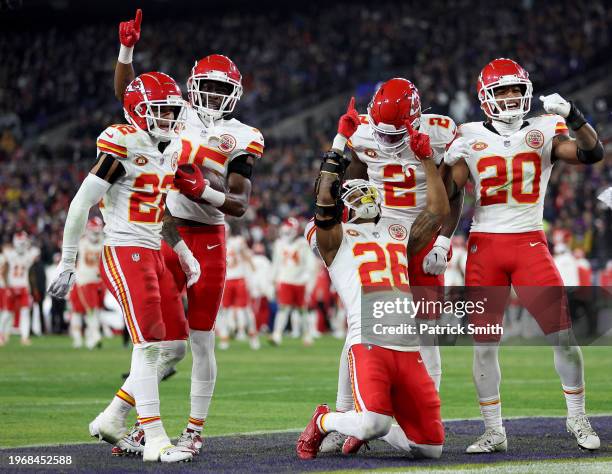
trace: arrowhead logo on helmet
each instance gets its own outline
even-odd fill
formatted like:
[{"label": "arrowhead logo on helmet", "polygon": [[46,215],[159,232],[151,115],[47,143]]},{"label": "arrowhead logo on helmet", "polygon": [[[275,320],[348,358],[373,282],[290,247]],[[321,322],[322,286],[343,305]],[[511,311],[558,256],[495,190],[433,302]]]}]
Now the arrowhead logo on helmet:
[{"label": "arrowhead logo on helmet", "polygon": [[168,141],[178,136],[185,123],[186,103],[182,97],[182,93],[176,82],[169,76],[160,72],[150,72],[139,75],[127,87],[124,96],[124,111],[127,121],[136,127],[141,129],[162,140]]},{"label": "arrowhead logo on helmet", "polygon": [[[533,88],[528,72],[521,66],[513,60],[505,58],[498,58],[487,64],[482,70],[479,76],[477,85],[478,97],[483,111],[488,118],[505,122],[511,122],[523,118],[530,111]],[[522,92],[522,96],[504,97],[496,97],[496,88],[518,85]]]},{"label": "arrowhead logo on helmet", "polygon": [[408,122],[414,129],[419,129],[421,113],[421,104],[419,92],[412,82],[403,78],[394,78],[383,83],[375,93],[368,107],[368,119],[374,139],[381,151],[392,154],[399,154],[409,146]]}]

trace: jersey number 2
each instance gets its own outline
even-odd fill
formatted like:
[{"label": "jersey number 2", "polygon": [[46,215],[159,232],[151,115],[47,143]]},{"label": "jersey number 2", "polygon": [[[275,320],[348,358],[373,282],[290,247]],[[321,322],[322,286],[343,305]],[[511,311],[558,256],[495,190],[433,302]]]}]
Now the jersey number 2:
[{"label": "jersey number 2", "polygon": [[[390,164],[383,167],[384,204],[389,207],[398,208],[414,207],[416,204],[416,199],[415,192],[410,190],[416,188],[416,178],[414,168],[408,168],[409,174],[404,173],[402,166],[399,164]],[[389,181],[386,179],[398,177],[403,177],[403,181]]]}]

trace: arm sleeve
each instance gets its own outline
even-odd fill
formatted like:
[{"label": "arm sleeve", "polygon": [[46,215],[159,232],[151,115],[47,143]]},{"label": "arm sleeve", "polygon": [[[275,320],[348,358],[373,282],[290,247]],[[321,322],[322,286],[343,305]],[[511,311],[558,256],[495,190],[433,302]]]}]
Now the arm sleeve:
[{"label": "arm sleeve", "polygon": [[84,231],[88,217],[90,208],[102,199],[111,185],[106,181],[93,174],[88,174],[71,203],[66,219],[64,229],[62,249],[62,261],[65,266],[74,268],[75,264],[79,241]]}]

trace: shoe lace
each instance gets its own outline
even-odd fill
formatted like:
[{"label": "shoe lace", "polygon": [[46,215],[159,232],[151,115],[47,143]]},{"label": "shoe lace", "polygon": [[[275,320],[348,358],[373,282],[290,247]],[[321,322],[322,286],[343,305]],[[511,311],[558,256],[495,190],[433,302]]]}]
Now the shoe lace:
[{"label": "shoe lace", "polygon": [[496,435],[501,437],[501,433],[500,433],[494,429],[490,428],[486,430],[485,430],[484,434],[479,438],[477,442],[478,444],[491,445],[492,443],[492,437]]},{"label": "shoe lace", "polygon": [[586,416],[579,416],[576,420],[576,430],[580,436],[596,435],[596,434],[590,423],[590,422]]},{"label": "shoe lace", "polygon": [[197,432],[185,429],[181,434],[178,440],[178,443],[185,442],[193,442],[198,434]]},{"label": "shoe lace", "polygon": [[133,426],[131,431],[124,437],[136,440],[138,436],[142,430],[139,423],[137,422]]}]

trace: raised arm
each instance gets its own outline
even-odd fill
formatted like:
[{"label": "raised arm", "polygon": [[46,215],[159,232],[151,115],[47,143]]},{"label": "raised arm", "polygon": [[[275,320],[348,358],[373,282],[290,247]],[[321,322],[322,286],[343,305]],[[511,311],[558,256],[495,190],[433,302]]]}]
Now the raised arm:
[{"label": "raised arm", "polygon": [[586,164],[588,165],[596,163],[602,160],[604,156],[604,151],[603,146],[596,132],[591,125],[587,123],[583,115],[574,103],[566,101],[559,94],[555,93],[547,96],[541,96],[540,99],[546,112],[560,115],[565,119],[566,123],[575,135],[575,140],[565,135],[558,135],[554,137],[552,147],[552,156],[553,160],[559,160],[573,165]]},{"label": "raised arm", "polygon": [[447,194],[439,172],[433,160],[433,153],[428,135],[419,132],[413,129],[410,123],[406,123],[410,136],[410,146],[415,155],[420,161],[426,176],[426,207],[416,218],[411,228],[408,245],[408,256],[414,255],[430,242],[440,229],[443,222],[449,214],[450,210]]},{"label": "raised arm", "polygon": [[134,19],[124,22],[119,23],[119,37],[121,45],[118,60],[116,64],[114,78],[114,90],[116,98],[122,103],[125,90],[135,77],[135,72],[132,64],[133,50],[140,37],[140,32],[142,17],[142,10],[138,8]]}]

